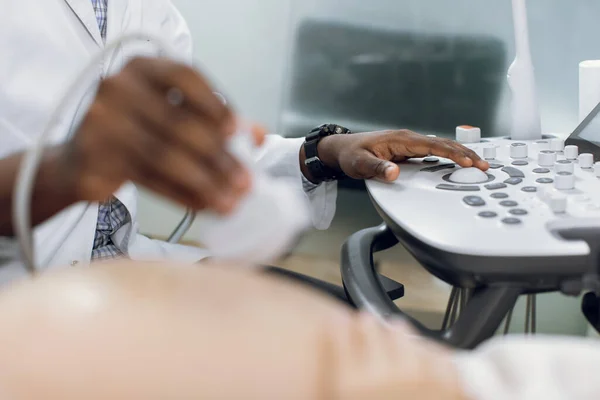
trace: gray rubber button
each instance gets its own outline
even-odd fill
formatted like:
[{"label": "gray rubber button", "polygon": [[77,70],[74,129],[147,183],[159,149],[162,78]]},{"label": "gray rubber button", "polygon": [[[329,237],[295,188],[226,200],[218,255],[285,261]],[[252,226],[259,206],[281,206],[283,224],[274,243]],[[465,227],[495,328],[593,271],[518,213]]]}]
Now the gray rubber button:
[{"label": "gray rubber button", "polygon": [[525,177],[524,173],[520,170],[516,168],[512,167],[505,167],[501,170],[506,173],[512,178],[523,178]]},{"label": "gray rubber button", "polygon": [[504,183],[508,184],[515,185],[522,183],[523,179],[521,178],[512,177],[504,181]]},{"label": "gray rubber button", "polygon": [[440,184],[436,186],[437,189],[453,191],[459,191],[463,192],[468,191],[480,191],[480,190],[479,186],[471,186],[444,184]]},{"label": "gray rubber button", "polygon": [[517,218],[510,217],[509,218],[505,218],[501,221],[505,224],[510,225],[516,225],[521,224],[521,220]]},{"label": "gray rubber button", "polygon": [[527,186],[520,189],[524,192],[530,193],[534,193],[537,192],[537,188],[533,186]]},{"label": "gray rubber button", "polygon": [[483,212],[478,213],[479,217],[486,218],[493,218],[497,217],[498,214],[496,212],[490,211],[483,211]]},{"label": "gray rubber button", "polygon": [[485,188],[489,190],[496,190],[500,189],[507,188],[507,185],[503,183],[492,183],[494,184],[489,184],[485,185]]},{"label": "gray rubber button", "polygon": [[492,169],[496,169],[503,168],[504,166],[503,164],[497,163],[489,163],[489,167]]},{"label": "gray rubber button", "polygon": [[549,178],[540,178],[536,180],[537,183],[546,184],[548,184],[553,183],[553,179]]},{"label": "gray rubber button", "polygon": [[514,207],[518,206],[518,203],[515,201],[510,200],[507,200],[500,202],[500,206],[501,205],[505,207]]},{"label": "gray rubber button", "polygon": [[510,212],[510,214],[517,216],[523,216],[528,214],[528,211],[527,211],[523,209],[518,209],[512,209],[508,212]]},{"label": "gray rubber button", "polygon": [[467,196],[463,198],[463,200],[467,205],[476,207],[483,206],[486,204],[484,200],[480,197],[478,196]]},{"label": "gray rubber button", "polygon": [[491,198],[498,199],[505,199],[509,197],[509,195],[505,193],[493,193],[491,196]]},{"label": "gray rubber button", "polygon": [[527,161],[521,160],[516,160],[518,161],[514,161],[513,160],[512,165],[519,166],[527,166],[529,163]]},{"label": "gray rubber button", "polygon": [[534,173],[543,174],[549,173],[551,171],[547,168],[537,168],[533,169],[533,171]]},{"label": "gray rubber button", "polygon": [[433,157],[426,157],[423,161],[423,162],[428,163],[436,163],[440,161],[439,158]]}]

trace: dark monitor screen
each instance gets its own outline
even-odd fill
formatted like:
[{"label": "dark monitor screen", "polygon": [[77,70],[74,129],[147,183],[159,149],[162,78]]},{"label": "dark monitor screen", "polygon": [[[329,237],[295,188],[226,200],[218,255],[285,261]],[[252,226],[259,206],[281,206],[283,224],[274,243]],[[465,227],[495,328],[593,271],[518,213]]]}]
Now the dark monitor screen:
[{"label": "dark monitor screen", "polygon": [[568,139],[567,138],[566,144],[579,146],[579,153],[590,153],[594,154],[596,160],[600,160],[600,103],[594,109],[581,123],[574,131]]}]

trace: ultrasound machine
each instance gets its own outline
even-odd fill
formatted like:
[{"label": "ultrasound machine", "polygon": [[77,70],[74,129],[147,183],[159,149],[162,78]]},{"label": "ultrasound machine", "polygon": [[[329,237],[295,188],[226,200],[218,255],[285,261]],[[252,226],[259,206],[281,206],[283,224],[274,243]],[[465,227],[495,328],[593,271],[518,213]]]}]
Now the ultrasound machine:
[{"label": "ultrasound machine", "polygon": [[[355,305],[387,319],[395,317],[408,318],[421,333],[459,348],[473,348],[493,335],[511,312],[519,296],[528,294],[528,307],[538,293],[555,291],[574,296],[586,293],[583,312],[597,329],[600,282],[600,104],[593,110],[568,138],[542,135],[527,36],[525,0],[513,0],[517,49],[517,58],[509,71],[509,80],[513,95],[513,123],[510,137],[485,138],[478,127],[458,126],[455,139],[489,162],[491,168],[485,172],[475,168],[461,168],[450,160],[436,157],[408,160],[400,165],[401,175],[393,184],[369,180],[367,187],[371,200],[384,222],[381,226],[360,231],[349,237],[342,249],[341,272],[346,292]],[[455,287],[442,330],[431,330],[404,314],[385,292],[377,277],[372,254],[401,243],[431,274]]]}]

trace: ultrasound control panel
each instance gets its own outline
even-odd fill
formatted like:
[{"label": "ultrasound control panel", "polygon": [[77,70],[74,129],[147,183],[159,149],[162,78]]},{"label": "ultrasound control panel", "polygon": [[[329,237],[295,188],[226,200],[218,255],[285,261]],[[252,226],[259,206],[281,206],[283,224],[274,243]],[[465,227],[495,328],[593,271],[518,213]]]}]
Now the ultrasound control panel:
[{"label": "ultrasound control panel", "polygon": [[583,273],[590,268],[593,244],[579,233],[597,229],[600,237],[600,161],[593,153],[581,152],[579,146],[569,144],[566,138],[548,136],[532,141],[514,141],[507,138],[482,139],[479,128],[461,125],[456,131],[456,139],[489,162],[490,168],[485,172],[475,168],[461,168],[450,160],[433,156],[420,159],[413,159],[400,164],[401,171],[399,179],[393,184],[369,180],[367,186],[375,206],[385,221],[400,240],[427,267],[461,270],[475,278],[487,274],[547,272],[567,271]]}]

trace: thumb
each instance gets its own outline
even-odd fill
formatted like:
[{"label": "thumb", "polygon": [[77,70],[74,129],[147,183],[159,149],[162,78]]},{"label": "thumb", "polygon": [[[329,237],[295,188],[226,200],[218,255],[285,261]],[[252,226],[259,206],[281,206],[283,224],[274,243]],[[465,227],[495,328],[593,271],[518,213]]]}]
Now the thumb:
[{"label": "thumb", "polygon": [[358,172],[366,179],[376,178],[384,181],[391,182],[396,180],[400,174],[400,170],[398,165],[392,162],[378,158],[374,155],[368,152],[361,161]]}]

